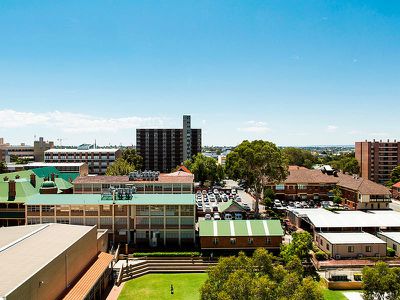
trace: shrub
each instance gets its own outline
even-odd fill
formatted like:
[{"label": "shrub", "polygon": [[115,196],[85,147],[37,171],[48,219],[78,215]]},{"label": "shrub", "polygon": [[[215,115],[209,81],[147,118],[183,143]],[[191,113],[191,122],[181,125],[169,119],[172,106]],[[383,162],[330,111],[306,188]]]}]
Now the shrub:
[{"label": "shrub", "polygon": [[392,248],[388,247],[387,250],[387,256],[392,257],[394,257],[396,255],[396,251]]},{"label": "shrub", "polygon": [[133,253],[134,258],[135,257],[142,257],[146,256],[151,257],[192,257],[200,256],[200,252],[137,252]]},{"label": "shrub", "polygon": [[327,254],[324,252],[320,250],[315,253],[316,259],[320,261],[328,259],[327,258]]}]

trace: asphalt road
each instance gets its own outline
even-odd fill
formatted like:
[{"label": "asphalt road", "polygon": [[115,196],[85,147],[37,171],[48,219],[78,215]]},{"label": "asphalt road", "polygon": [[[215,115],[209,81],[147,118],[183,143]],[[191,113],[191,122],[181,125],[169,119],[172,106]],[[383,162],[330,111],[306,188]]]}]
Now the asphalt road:
[{"label": "asphalt road", "polygon": [[[255,207],[255,200],[251,195],[246,192],[242,190],[237,190],[238,194],[241,198],[243,203],[246,203],[253,211]],[[225,186],[230,188],[238,185],[239,184],[235,181],[231,180],[225,180]],[[260,214],[261,213],[265,211],[265,207],[263,205],[259,205]]]}]

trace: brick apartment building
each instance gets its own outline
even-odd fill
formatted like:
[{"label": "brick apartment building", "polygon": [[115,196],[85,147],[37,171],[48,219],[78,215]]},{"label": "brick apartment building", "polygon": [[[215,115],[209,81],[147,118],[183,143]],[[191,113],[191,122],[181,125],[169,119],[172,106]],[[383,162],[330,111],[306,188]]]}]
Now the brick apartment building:
[{"label": "brick apartment building", "polygon": [[55,148],[45,151],[44,156],[46,163],[86,163],[90,174],[105,174],[107,167],[120,157],[122,153],[120,149],[112,148],[97,148],[92,145],[86,145],[86,144],[74,149],[67,148],[63,149],[55,149]]},{"label": "brick apartment building", "polygon": [[390,178],[390,174],[393,169],[400,164],[400,142],[395,140],[392,142],[388,141],[367,141],[361,142],[355,142],[355,155],[360,167],[360,176],[379,183],[386,183]]},{"label": "brick apartment building", "polygon": [[137,129],[136,134],[136,148],[141,156],[143,157],[143,169],[158,171],[166,173],[169,172],[184,161],[201,152],[201,129],[191,129],[191,117],[186,114],[183,118],[183,129]]},{"label": "brick apartment building", "polygon": [[342,193],[342,196],[345,200],[343,204],[352,209],[387,209],[391,200],[390,195],[390,190],[384,186],[367,179],[356,176],[335,172],[330,173],[323,170],[313,170],[300,167],[291,166],[289,169],[289,174],[287,178],[283,183],[269,186],[276,193],[276,198],[289,201],[295,201],[310,200],[317,201],[330,200],[334,196],[329,192],[337,186]]}]

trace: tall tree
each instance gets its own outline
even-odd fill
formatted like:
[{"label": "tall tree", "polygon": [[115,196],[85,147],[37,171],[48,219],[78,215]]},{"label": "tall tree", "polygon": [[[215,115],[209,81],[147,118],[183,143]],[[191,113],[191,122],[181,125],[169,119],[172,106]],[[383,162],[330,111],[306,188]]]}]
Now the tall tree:
[{"label": "tall tree", "polygon": [[135,149],[131,149],[129,148],[122,151],[122,158],[128,163],[132,166],[137,170],[139,170],[142,168],[143,164],[143,158],[138,153]]},{"label": "tall tree", "polygon": [[365,300],[371,300],[400,299],[400,276],[400,268],[391,268],[384,262],[379,262],[373,267],[364,267],[362,272],[363,276],[363,296]]},{"label": "tall tree", "polygon": [[127,175],[135,170],[135,167],[127,162],[126,160],[121,157],[120,157],[111,165],[107,168],[106,173],[107,176],[118,176]]},{"label": "tall tree", "polygon": [[191,159],[184,162],[184,165],[194,174],[196,182],[197,180],[202,186],[206,181],[210,181],[212,183],[221,181],[225,177],[224,172],[222,166],[218,165],[216,160],[214,158],[208,157],[200,153],[199,153]]},{"label": "tall tree", "polygon": [[282,246],[281,255],[283,257],[284,261],[288,263],[292,258],[293,256],[297,256],[300,260],[309,259],[309,253],[312,248],[312,237],[310,233],[305,231],[301,232],[297,232],[293,233],[292,238],[292,243]]},{"label": "tall tree", "polygon": [[244,179],[249,187],[252,188],[255,193],[256,200],[255,211],[256,217],[259,213],[259,202],[264,194],[264,189],[267,184],[284,182],[288,174],[288,168],[286,159],[279,148],[273,143],[266,141],[258,140],[251,142],[245,140],[226,156],[226,173],[233,179]]},{"label": "tall tree", "polygon": [[304,166],[302,167],[310,168],[315,164],[319,161],[318,160],[316,156],[311,153],[311,151],[299,148],[291,147],[286,147],[282,149],[282,153],[284,154],[288,161],[288,164],[291,165]]},{"label": "tall tree", "polygon": [[390,187],[398,182],[400,182],[400,165],[396,167],[392,170],[390,177],[390,179],[386,185]]}]

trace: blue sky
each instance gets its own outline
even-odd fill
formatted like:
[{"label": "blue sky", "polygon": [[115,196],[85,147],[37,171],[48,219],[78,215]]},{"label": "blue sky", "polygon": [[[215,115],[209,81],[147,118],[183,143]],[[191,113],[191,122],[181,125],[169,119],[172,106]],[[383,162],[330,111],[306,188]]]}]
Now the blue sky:
[{"label": "blue sky", "polygon": [[0,135],[12,143],[32,142],[34,135],[54,140],[63,139],[63,144],[77,144],[96,140],[101,144],[134,144],[136,127],[180,127],[182,114],[191,114],[193,126],[203,128],[203,145],[234,145],[245,139],[265,139],[284,145],[349,144],[357,140],[400,138],[399,114],[400,86],[400,1],[134,1],[89,1],[1,0],[0,6]]}]

